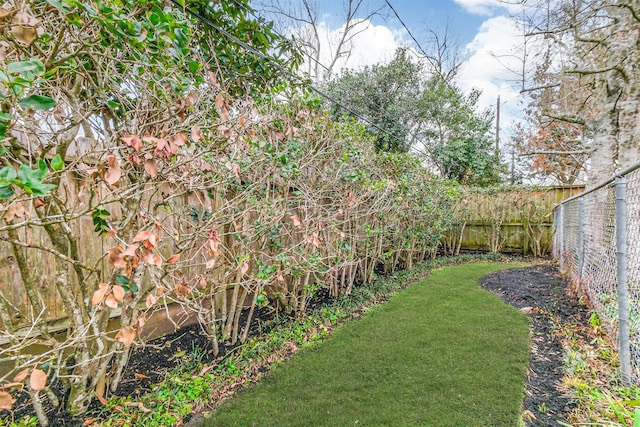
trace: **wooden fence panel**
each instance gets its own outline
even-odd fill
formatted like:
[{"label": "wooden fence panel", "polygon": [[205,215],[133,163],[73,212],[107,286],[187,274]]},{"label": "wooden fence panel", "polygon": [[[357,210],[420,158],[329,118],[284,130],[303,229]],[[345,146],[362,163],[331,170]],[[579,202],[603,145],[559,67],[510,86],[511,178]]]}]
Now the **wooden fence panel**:
[{"label": "wooden fence panel", "polygon": [[445,237],[445,251],[454,254],[457,250],[503,252],[543,255],[550,252],[552,243],[553,208],[558,203],[583,191],[584,186],[554,186],[550,187],[516,188],[484,190],[465,190],[461,199],[454,209],[456,220],[453,225],[451,233]]}]

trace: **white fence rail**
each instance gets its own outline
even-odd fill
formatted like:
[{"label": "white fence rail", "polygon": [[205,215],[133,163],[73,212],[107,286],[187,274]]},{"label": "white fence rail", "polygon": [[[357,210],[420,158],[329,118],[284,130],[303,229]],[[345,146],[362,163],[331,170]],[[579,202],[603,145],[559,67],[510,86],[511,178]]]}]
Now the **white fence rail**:
[{"label": "white fence rail", "polygon": [[564,201],[554,209],[554,244],[553,253],[563,271],[567,272],[588,296],[597,313],[607,328],[619,351],[622,379],[626,384],[640,383],[640,163],[621,172],[616,176],[588,191]]}]

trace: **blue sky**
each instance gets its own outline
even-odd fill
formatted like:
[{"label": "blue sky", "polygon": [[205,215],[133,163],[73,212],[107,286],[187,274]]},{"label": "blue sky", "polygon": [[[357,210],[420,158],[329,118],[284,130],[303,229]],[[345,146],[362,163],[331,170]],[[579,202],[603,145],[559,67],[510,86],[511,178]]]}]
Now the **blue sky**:
[{"label": "blue sky", "polygon": [[[513,72],[522,67],[519,51],[522,38],[513,18],[509,17],[505,4],[500,0],[388,0],[424,49],[428,50],[429,29],[441,35],[447,26],[458,46],[460,58],[464,61],[457,76],[456,83],[463,91],[468,92],[472,89],[479,89],[482,93],[479,102],[481,108],[495,110],[498,96],[501,100],[501,133],[504,137],[504,142],[508,143],[509,128],[521,117],[522,98],[515,82],[521,77]],[[378,16],[358,27],[362,31],[353,40],[348,59],[340,59],[333,70],[337,72],[344,68],[355,69],[374,64],[388,62],[398,47],[415,47],[414,43],[387,6],[385,0],[363,0],[362,15],[355,17],[363,19],[373,10],[383,8],[387,19]],[[331,43],[339,39],[340,26],[344,25],[344,5],[347,0],[311,0],[322,17],[319,27],[321,39],[321,63],[330,63]],[[280,0],[282,4],[294,5],[300,4],[301,0]]]},{"label": "blue sky", "polygon": [[[491,9],[486,6],[482,8],[476,7],[477,12],[484,10],[484,14],[472,13],[473,7],[463,7],[464,2],[458,3],[453,0],[389,0],[392,5],[413,34],[419,41],[427,34],[426,27],[440,32],[448,24],[454,35],[462,46],[472,41],[480,26],[487,18],[487,14]],[[328,16],[338,17],[345,0],[319,0],[317,4]],[[378,17],[372,21],[377,24],[385,23],[400,30],[401,25],[392,14],[384,21]],[[390,13],[387,9],[384,0],[367,0],[368,10],[378,7],[384,7],[386,13]],[[483,2],[470,1],[470,5],[477,5]],[[487,6],[492,1],[484,2]]]}]

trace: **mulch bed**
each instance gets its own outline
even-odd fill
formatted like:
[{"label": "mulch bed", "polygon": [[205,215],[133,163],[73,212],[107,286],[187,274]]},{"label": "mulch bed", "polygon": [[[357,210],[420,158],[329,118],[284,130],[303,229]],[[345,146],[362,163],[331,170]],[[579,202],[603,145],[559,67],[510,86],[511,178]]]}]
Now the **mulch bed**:
[{"label": "mulch bed", "polygon": [[590,313],[588,308],[580,303],[578,298],[570,294],[566,280],[562,278],[556,266],[552,264],[544,264],[530,267],[500,271],[483,278],[481,285],[486,289],[498,295],[507,303],[521,310],[528,315],[531,321],[532,339],[525,402],[524,400],[525,421],[528,426],[558,426],[560,421],[566,422],[566,416],[574,406],[573,400],[563,392],[561,385],[563,360],[563,350],[558,335],[554,333],[559,324],[587,324]]}]

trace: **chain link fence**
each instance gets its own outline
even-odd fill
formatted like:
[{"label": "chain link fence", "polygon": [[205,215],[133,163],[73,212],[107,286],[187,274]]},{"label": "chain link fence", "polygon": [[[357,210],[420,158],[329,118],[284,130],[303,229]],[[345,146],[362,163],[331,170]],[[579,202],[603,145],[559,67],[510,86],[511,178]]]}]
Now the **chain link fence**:
[{"label": "chain link fence", "polygon": [[581,291],[588,296],[595,310],[610,334],[619,351],[621,363],[621,377],[627,384],[640,382],[640,164],[625,170],[615,177],[582,194],[566,200],[554,208],[554,256],[559,262],[561,270],[568,273]]}]

